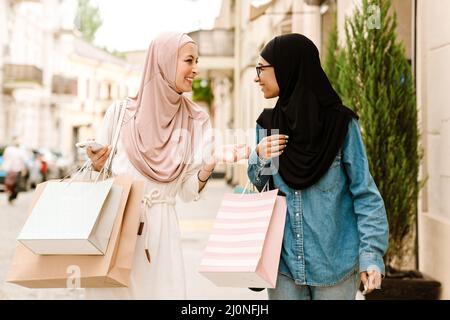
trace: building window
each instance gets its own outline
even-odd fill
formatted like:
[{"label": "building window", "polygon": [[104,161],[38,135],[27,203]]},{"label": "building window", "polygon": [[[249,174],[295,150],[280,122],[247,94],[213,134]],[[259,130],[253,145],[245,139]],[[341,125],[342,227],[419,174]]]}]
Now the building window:
[{"label": "building window", "polygon": [[100,100],[102,99],[102,85],[100,81],[97,85],[97,99]]},{"label": "building window", "polygon": [[78,93],[78,80],[75,78],[69,78],[62,76],[58,75],[54,75],[52,79],[52,93],[54,94],[65,95],[69,95],[76,96]]},{"label": "building window", "polygon": [[86,99],[89,99],[90,95],[90,81],[91,80],[87,79],[86,84]]}]

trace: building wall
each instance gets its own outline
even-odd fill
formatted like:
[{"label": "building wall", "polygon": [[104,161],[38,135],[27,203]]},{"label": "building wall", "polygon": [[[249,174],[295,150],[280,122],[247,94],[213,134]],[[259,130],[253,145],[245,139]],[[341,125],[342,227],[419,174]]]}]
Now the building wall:
[{"label": "building wall", "polygon": [[392,8],[391,12],[394,11],[396,12],[397,20],[397,36],[398,38],[404,46],[406,55],[408,59],[412,59],[413,49],[413,12],[414,0],[392,0]]},{"label": "building wall", "polygon": [[[5,51],[8,41],[8,10],[9,12],[8,5],[8,1],[4,0],[0,0],[0,88],[4,87],[3,86],[3,77],[4,55]],[[6,102],[3,96],[2,90],[0,90],[0,136],[5,136],[6,134],[7,114],[5,106]],[[0,145],[2,142],[0,139]]]},{"label": "building wall", "polygon": [[[4,97],[5,104],[2,112],[6,117],[6,121],[2,124],[5,134],[2,138],[2,143],[8,143],[13,136],[18,136],[22,144],[34,148],[38,147],[47,134],[46,117],[44,117],[45,108],[43,104],[45,93],[45,89],[43,85],[38,83],[16,81],[14,86],[18,87],[12,91],[10,97]],[[8,50],[2,52],[4,63],[19,65],[24,65],[33,66],[42,70],[45,64],[44,47],[44,24],[41,22],[44,15],[43,6],[40,2],[17,1],[11,6],[7,14],[8,32]],[[44,120],[42,123],[40,119]]]},{"label": "building wall", "polygon": [[61,138],[57,145],[65,152],[70,154],[78,152],[74,146],[77,141],[95,137],[103,123],[104,114],[113,101],[126,98],[127,96],[136,94],[141,77],[141,60],[138,66],[131,65],[104,52],[83,41],[73,34],[66,34],[61,40],[55,54],[55,60],[59,62],[54,66],[53,72],[68,78],[77,79],[77,96],[53,96],[52,101],[59,106],[62,125]]},{"label": "building wall", "polygon": [[450,257],[448,253],[450,248],[450,170],[448,165],[450,161],[450,92],[448,88],[450,81],[450,19],[450,2],[446,0],[438,0],[434,1],[418,0],[417,17],[418,15],[417,36],[417,98],[422,130],[422,142],[425,152],[425,157],[422,172],[423,176],[428,178],[427,183],[421,194],[421,202],[419,218],[419,266],[420,270],[441,282],[443,286],[442,299],[450,299]]}]

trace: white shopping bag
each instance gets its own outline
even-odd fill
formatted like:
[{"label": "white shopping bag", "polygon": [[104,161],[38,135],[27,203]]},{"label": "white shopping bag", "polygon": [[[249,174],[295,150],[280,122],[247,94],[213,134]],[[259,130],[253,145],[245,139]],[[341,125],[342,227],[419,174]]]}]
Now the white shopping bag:
[{"label": "white shopping bag", "polygon": [[54,181],[48,182],[37,203],[30,215],[17,239],[30,250],[37,254],[46,255],[52,254],[79,255],[101,255],[105,254],[113,226],[119,207],[123,188],[117,185],[113,186],[114,178],[101,181],[94,182],[90,181],[83,182],[79,181],[64,182]]},{"label": "white shopping bag", "polygon": [[60,181],[45,182],[45,188],[40,195],[27,220],[17,240],[33,252],[42,255],[105,255],[121,202],[122,196],[129,193],[131,186],[131,180],[127,185],[127,189],[120,184],[114,183],[114,177],[99,182],[99,177],[108,178],[111,174],[112,160],[115,152],[126,109],[126,103],[122,102],[115,107],[120,107],[119,118],[113,131],[112,146],[111,152],[106,163],[100,171],[94,181],[76,181],[75,177],[89,169],[91,165],[90,160],[85,163],[68,182]]}]

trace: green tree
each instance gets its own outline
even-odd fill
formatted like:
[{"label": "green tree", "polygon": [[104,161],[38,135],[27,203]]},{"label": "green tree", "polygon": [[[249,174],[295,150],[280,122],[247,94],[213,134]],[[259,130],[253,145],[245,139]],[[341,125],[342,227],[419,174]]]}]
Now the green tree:
[{"label": "green tree", "polygon": [[207,103],[209,108],[211,108],[211,104],[214,97],[213,94],[210,81],[206,79],[194,79],[192,87],[193,89],[193,101],[200,101],[205,102]]},{"label": "green tree", "polygon": [[90,42],[93,42],[95,38],[95,34],[102,24],[101,16],[100,15],[99,8],[91,5],[89,0],[78,0],[78,7],[77,11],[75,24],[76,26],[82,34],[84,39]]},{"label": "green tree", "polygon": [[395,13],[388,14],[392,0],[362,0],[362,7],[357,9],[352,17],[346,20],[345,30],[346,36],[346,44],[338,63],[338,87],[344,104],[358,112],[371,172],[385,202],[390,232],[388,252],[385,257],[387,267],[403,267],[406,258],[411,256],[411,249],[415,249],[415,227],[417,213],[418,193],[422,183],[418,179],[418,172],[422,154],[419,144],[418,121],[413,78],[410,65],[406,57],[404,47],[397,42],[396,31],[397,19]]},{"label": "green tree", "polygon": [[333,86],[335,90],[339,91],[338,86],[338,80],[339,72],[337,63],[339,58],[338,32],[337,27],[337,20],[335,15],[332,24],[332,28],[329,37],[328,47],[327,48],[325,57],[324,70]]}]

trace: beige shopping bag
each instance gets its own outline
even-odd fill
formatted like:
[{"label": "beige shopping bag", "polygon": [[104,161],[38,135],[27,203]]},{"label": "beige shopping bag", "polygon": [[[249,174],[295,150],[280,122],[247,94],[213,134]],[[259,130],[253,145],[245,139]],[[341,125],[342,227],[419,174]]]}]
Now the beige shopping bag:
[{"label": "beige shopping bag", "polygon": [[[123,188],[119,211],[116,217],[107,250],[104,256],[83,256],[67,255],[45,256],[35,254],[19,243],[16,250],[6,281],[30,288],[54,288],[77,287],[86,288],[121,287],[128,286],[135,248],[141,207],[141,200],[144,194],[144,187],[143,182],[133,182],[130,176],[119,176],[114,179],[114,184]],[[37,188],[32,201],[30,213],[36,203],[45,185],[41,184]]]}]

